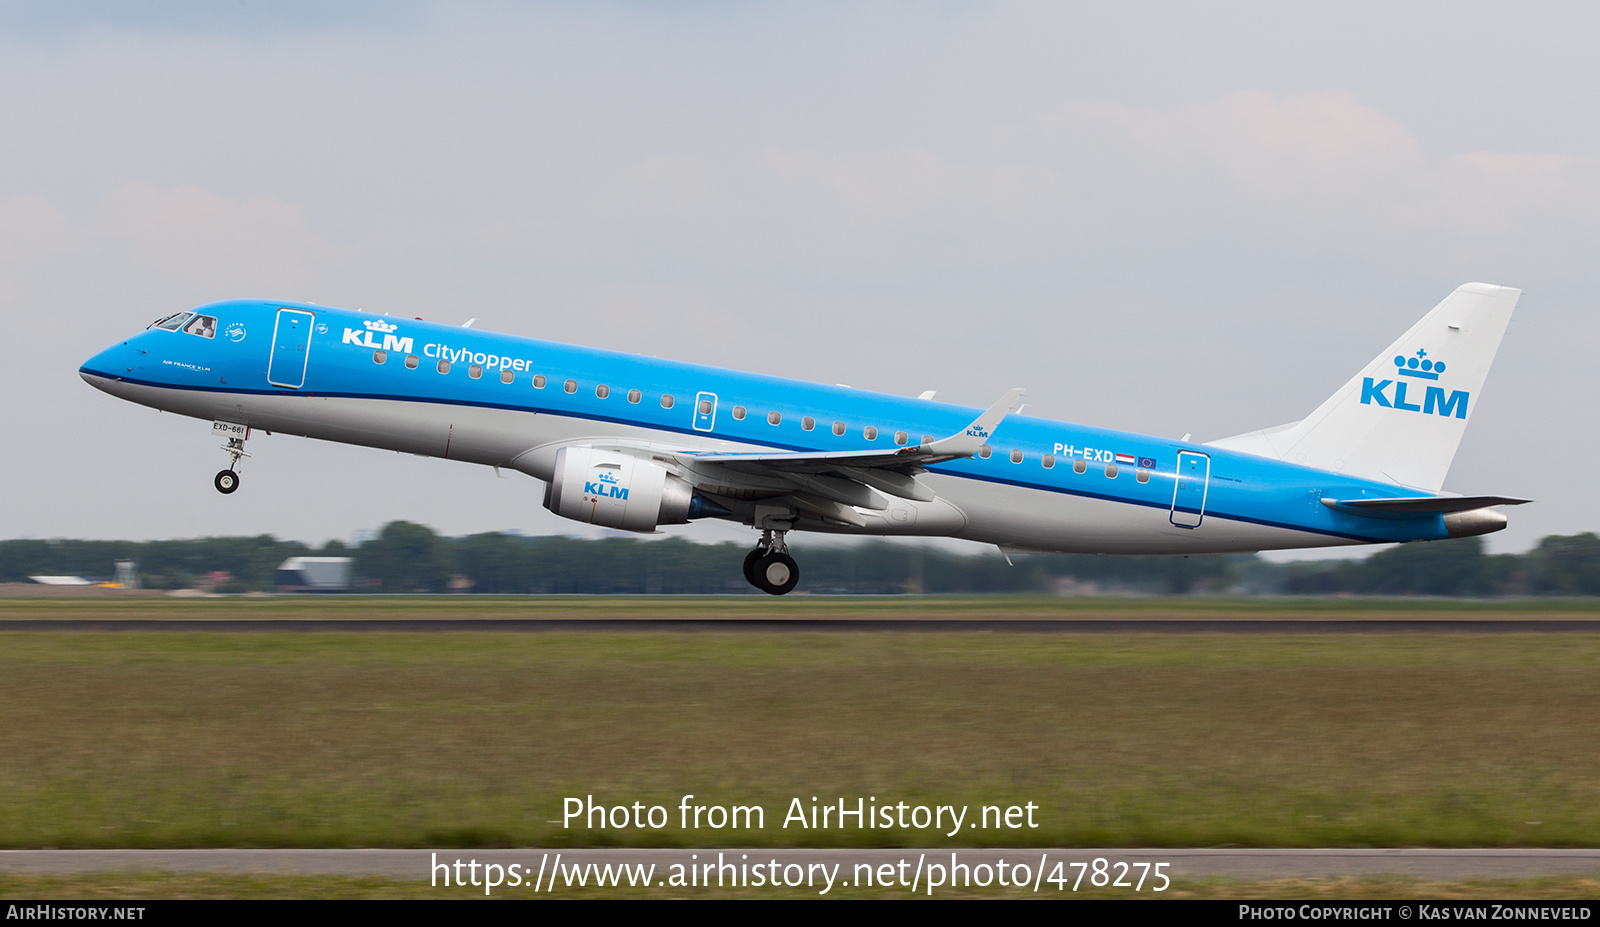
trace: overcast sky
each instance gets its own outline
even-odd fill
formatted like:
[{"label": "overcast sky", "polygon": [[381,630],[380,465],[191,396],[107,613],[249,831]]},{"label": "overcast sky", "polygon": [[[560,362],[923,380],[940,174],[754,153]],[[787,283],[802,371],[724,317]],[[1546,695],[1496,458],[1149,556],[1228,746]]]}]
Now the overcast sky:
[{"label": "overcast sky", "polygon": [[[1595,423],[1600,181],[1600,8],[1592,4],[775,4],[9,3],[0,6],[0,310],[8,333],[0,375],[0,537],[158,538],[250,533],[321,542],[406,517],[452,535],[497,529],[556,534],[578,528],[541,509],[542,483],[471,466],[281,436],[252,439],[239,494],[220,497],[210,477],[227,462],[206,423],[145,409],[92,390],[75,373],[87,356],[167,313],[220,298],[259,297],[356,307],[688,360],[985,406],[1014,384],[1029,388],[1027,413],[1201,441],[1300,419],[1458,284],[1479,279],[1525,291],[1445,488],[1534,498],[1490,546],[1522,551],[1545,535],[1600,529],[1600,485],[1577,478],[1600,453]],[[703,524],[674,531],[697,541],[744,537],[749,530]]]}]

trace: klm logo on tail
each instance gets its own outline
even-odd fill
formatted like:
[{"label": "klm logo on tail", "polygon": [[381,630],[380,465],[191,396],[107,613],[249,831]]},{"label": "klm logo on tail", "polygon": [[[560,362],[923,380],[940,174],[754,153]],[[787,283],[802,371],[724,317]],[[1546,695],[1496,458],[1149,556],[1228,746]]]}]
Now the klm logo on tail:
[{"label": "klm logo on tail", "polygon": [[1396,356],[1393,360],[1396,367],[1396,380],[1376,380],[1372,377],[1363,377],[1361,404],[1446,416],[1465,420],[1470,396],[1469,391],[1453,390],[1446,395],[1444,388],[1430,385],[1425,387],[1421,403],[1407,400],[1408,386],[1416,386],[1407,379],[1437,381],[1446,368],[1444,361],[1437,362],[1429,358],[1425,349],[1419,349],[1413,357]]}]

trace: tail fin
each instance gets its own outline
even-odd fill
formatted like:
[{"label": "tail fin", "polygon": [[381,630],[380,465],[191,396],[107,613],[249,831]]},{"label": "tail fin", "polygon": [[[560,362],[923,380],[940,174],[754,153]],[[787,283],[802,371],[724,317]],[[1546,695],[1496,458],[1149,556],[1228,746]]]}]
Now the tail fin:
[{"label": "tail fin", "polygon": [[1472,282],[1457,289],[1300,423],[1215,441],[1212,446],[1251,453],[1430,492],[1439,492],[1521,291],[1517,289]]}]

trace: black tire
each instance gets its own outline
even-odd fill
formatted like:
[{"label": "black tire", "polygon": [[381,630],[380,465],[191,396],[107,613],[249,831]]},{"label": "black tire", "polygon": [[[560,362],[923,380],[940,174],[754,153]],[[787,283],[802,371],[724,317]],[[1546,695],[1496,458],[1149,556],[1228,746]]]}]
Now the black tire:
[{"label": "black tire", "polygon": [[756,565],[758,561],[768,553],[768,548],[758,547],[748,553],[743,564],[743,574],[748,583],[761,589],[761,585],[757,582]]},{"label": "black tire", "polygon": [[771,595],[783,595],[793,590],[798,583],[799,573],[796,561],[786,553],[770,553],[761,559],[756,566],[756,586]]},{"label": "black tire", "polygon": [[218,471],[214,479],[214,486],[220,493],[230,494],[236,491],[239,485],[239,478],[237,473],[230,469]]}]

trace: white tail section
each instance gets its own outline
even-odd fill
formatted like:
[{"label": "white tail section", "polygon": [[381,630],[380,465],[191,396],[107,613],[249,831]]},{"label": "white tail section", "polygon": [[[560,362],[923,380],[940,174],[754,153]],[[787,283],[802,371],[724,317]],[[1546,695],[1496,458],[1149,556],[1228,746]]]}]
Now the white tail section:
[{"label": "white tail section", "polygon": [[1472,282],[1457,289],[1301,422],[1211,442],[1214,447],[1250,453],[1429,492],[1440,491],[1521,291],[1517,289]]}]

